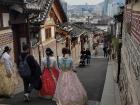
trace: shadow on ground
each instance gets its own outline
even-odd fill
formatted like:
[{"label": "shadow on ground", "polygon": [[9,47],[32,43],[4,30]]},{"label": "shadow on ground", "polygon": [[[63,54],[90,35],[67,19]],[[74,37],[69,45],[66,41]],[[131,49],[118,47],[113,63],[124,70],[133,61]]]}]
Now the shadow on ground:
[{"label": "shadow on ground", "polygon": [[102,95],[105,81],[107,68],[108,62],[108,60],[104,58],[94,58],[91,60],[91,64],[88,66],[77,68],[77,73],[79,78],[83,84],[87,92],[88,96],[88,100],[92,100],[100,102],[101,100]]},{"label": "shadow on ground", "polygon": [[23,93],[20,93],[16,95],[12,98],[7,99],[3,99],[0,101],[0,105],[55,105],[57,104],[53,101],[49,100],[39,97],[38,98],[37,92],[34,91],[31,95],[32,96],[31,101],[32,102],[24,102],[23,98],[24,100]]}]

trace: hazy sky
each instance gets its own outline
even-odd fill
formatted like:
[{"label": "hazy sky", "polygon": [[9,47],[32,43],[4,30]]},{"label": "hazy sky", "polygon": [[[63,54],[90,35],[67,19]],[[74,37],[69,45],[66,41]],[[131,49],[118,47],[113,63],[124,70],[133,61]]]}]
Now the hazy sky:
[{"label": "hazy sky", "polygon": [[67,3],[71,5],[72,3],[72,5],[75,4],[75,5],[80,4],[86,4],[84,3],[93,4],[97,4],[105,0],[65,0]]}]

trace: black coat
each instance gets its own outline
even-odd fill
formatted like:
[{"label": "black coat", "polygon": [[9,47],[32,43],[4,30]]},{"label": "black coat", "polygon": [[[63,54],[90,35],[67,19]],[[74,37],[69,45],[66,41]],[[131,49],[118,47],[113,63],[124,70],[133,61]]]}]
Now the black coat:
[{"label": "black coat", "polygon": [[31,78],[30,76],[31,80],[31,83],[34,87],[36,89],[40,89],[41,87],[41,77],[40,79],[41,74],[41,70],[40,66],[33,56],[31,55],[30,55],[27,54],[29,53],[22,53],[21,56],[22,59],[25,59],[26,56],[28,55],[28,57],[26,58],[27,60],[27,62],[30,68],[31,72]]}]

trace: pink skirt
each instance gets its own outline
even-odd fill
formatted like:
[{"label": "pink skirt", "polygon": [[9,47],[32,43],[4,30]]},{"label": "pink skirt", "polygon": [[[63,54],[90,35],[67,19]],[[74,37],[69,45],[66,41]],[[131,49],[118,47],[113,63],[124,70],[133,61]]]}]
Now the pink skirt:
[{"label": "pink skirt", "polygon": [[59,77],[58,80],[55,93],[54,98],[54,99],[58,105],[84,105],[86,103],[87,99],[87,94],[84,88],[78,78],[76,73],[72,71],[69,71],[65,72],[61,72]]}]

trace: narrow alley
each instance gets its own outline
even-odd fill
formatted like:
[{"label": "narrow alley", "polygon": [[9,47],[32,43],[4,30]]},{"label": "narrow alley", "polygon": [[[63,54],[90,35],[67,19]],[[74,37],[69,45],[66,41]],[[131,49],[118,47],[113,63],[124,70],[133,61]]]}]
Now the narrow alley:
[{"label": "narrow alley", "polygon": [[[87,92],[88,96],[88,105],[98,105],[100,103],[103,91],[105,81],[106,73],[108,62],[109,61],[105,58],[102,55],[102,48],[99,48],[99,55],[96,57],[92,57],[91,62],[91,64],[87,66],[83,67],[82,68],[77,66],[76,68],[77,72],[77,74],[80,80],[84,86]],[[35,105],[56,105],[54,101],[43,99],[39,97],[36,91],[35,90],[32,94],[32,99],[30,103],[27,103],[23,102],[23,93],[19,93],[12,98],[10,99],[4,99],[0,100],[0,103],[4,105]],[[100,56],[100,57],[99,59],[98,56]],[[101,55],[102,57],[101,59]]]},{"label": "narrow alley", "polygon": [[140,105],[140,31],[140,0],[0,0],[0,105]]}]

